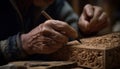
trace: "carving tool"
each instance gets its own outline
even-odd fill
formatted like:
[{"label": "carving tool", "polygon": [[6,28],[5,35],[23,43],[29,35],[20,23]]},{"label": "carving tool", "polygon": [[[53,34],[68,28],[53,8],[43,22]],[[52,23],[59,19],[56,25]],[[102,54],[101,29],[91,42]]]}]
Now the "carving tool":
[{"label": "carving tool", "polygon": [[[49,15],[48,15],[44,10],[40,13],[48,19],[54,19]],[[82,43],[79,38],[79,37],[74,40],[76,40],[80,43]]]}]

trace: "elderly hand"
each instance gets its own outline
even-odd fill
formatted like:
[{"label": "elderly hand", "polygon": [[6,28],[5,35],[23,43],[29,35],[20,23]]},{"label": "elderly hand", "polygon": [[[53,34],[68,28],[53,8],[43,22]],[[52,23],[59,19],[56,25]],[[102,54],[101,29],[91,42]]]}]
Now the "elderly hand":
[{"label": "elderly hand", "polygon": [[23,49],[29,54],[48,54],[52,53],[56,51],[67,43],[69,37],[73,38],[77,38],[78,35],[76,31],[70,26],[66,23],[61,21],[55,20],[49,20],[45,22],[46,23],[41,24],[28,33],[26,34],[22,34],[21,37]]},{"label": "elderly hand", "polygon": [[89,4],[85,6],[83,11],[79,20],[78,25],[81,31],[85,34],[89,34],[100,31],[101,30],[107,26],[109,21],[107,16],[105,12],[103,12],[103,9],[99,7],[90,5]]}]

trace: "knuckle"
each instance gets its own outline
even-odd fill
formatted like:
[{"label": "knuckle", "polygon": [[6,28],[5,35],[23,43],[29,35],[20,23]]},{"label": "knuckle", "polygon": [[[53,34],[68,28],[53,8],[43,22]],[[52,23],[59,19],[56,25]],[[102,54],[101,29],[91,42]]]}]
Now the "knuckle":
[{"label": "knuckle", "polygon": [[92,5],[88,4],[86,6],[85,4],[84,10],[90,7],[92,7]]},{"label": "knuckle", "polygon": [[50,32],[49,29],[48,29],[45,27],[44,26],[41,30],[42,33],[45,33]]},{"label": "knuckle", "polygon": [[47,20],[47,22],[46,20],[44,24],[46,25],[49,25],[53,23],[53,20]]},{"label": "knuckle", "polygon": [[47,25],[45,26],[49,25],[50,22],[48,20],[44,22],[44,25]]},{"label": "knuckle", "polygon": [[84,5],[86,6],[82,9],[85,11],[87,9],[88,5]]},{"label": "knuckle", "polygon": [[87,8],[93,5],[88,4],[87,5],[86,4],[84,8]]}]

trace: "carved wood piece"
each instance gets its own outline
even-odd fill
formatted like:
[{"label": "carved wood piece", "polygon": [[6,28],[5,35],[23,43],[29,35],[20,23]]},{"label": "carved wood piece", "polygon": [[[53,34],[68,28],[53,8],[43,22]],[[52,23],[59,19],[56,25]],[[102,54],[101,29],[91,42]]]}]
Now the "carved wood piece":
[{"label": "carved wood piece", "polygon": [[61,60],[70,61],[74,61],[78,63],[78,66],[81,66],[89,68],[104,69],[108,69],[117,68],[119,67],[120,69],[120,58],[119,60],[120,56],[120,33],[112,33],[110,34],[109,34],[101,36],[94,37],[81,39],[82,44],[78,43],[80,42],[74,41],[70,42],[66,45],[68,46],[65,46],[55,53],[51,54],[50,57],[53,60]]}]

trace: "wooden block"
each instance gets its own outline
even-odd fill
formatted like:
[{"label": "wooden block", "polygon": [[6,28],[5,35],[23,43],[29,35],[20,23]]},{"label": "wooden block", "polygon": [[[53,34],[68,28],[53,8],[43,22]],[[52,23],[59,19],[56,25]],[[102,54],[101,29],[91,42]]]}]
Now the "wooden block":
[{"label": "wooden block", "polygon": [[68,43],[67,46],[65,46],[58,51],[50,55],[49,55],[52,60],[60,60],[64,61],[62,60],[69,61],[74,61],[78,63],[78,67],[79,66],[95,69],[114,69],[119,67],[120,69],[120,33],[113,33],[109,34],[101,36],[94,37],[82,39],[81,38],[82,44],[78,43],[77,41],[73,41]]}]

